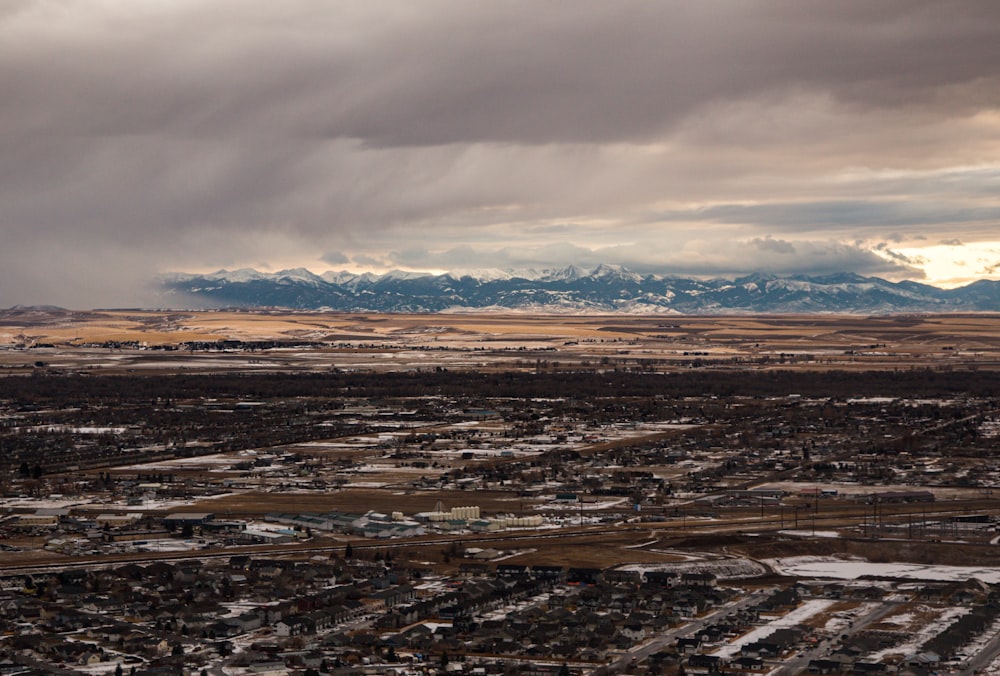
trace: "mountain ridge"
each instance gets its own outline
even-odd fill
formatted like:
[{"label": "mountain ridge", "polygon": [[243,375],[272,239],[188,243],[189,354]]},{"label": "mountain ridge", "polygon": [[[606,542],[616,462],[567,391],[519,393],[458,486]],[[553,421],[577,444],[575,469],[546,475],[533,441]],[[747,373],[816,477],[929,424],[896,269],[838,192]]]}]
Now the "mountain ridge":
[{"label": "mountain ridge", "polygon": [[318,275],[302,268],[266,273],[247,268],[203,274],[173,273],[159,279],[163,299],[170,305],[213,307],[282,307],[292,309],[379,312],[486,312],[495,311],[717,314],[721,313],[844,313],[887,314],[905,312],[1000,312],[1000,281],[978,280],[958,289],[943,289],[911,280],[897,282],[845,272],[817,276],[799,275],[784,276],[755,273],[731,279],[707,279],[636,273],[622,266],[600,265],[589,271],[576,266],[547,270],[485,270],[481,274],[468,270],[438,274],[395,270],[382,274],[328,271]]}]

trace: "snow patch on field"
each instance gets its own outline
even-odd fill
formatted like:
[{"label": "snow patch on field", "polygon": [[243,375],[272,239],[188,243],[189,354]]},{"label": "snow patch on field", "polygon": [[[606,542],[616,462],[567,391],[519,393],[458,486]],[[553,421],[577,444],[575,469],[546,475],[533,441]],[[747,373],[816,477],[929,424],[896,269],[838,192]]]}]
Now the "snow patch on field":
[{"label": "snow patch on field", "polygon": [[909,655],[917,652],[924,643],[944,631],[953,621],[970,612],[970,608],[960,607],[946,609],[931,621],[924,624],[916,631],[910,634],[910,639],[901,644],[872,653],[865,658],[869,660],[880,660],[889,655],[894,654]]},{"label": "snow patch on field", "polygon": [[674,572],[679,575],[687,573],[708,573],[713,574],[720,579],[733,579],[757,577],[768,572],[764,565],[747,559],[726,559],[686,561],[674,563],[650,564],[630,564],[619,568],[622,570],[644,572],[649,571],[665,571]]},{"label": "snow patch on field", "polygon": [[835,531],[823,531],[801,530],[780,530],[778,534],[802,537],[835,538],[839,538],[840,534]]},{"label": "snow patch on field", "polygon": [[744,646],[759,640],[763,640],[780,628],[790,628],[802,623],[810,618],[823,612],[837,602],[833,600],[823,599],[813,599],[804,603],[791,612],[764,625],[760,626],[741,636],[733,642],[722,647],[712,654],[727,658],[736,654]]},{"label": "snow patch on field", "polygon": [[847,560],[830,557],[818,557],[805,556],[770,560],[764,561],[782,574],[804,577],[847,579],[855,579],[866,576],[943,581],[963,581],[973,578],[992,584],[1000,583],[1000,568],[963,566],[926,565],[902,563],[874,563],[861,560]]},{"label": "snow patch on field", "polygon": [[822,628],[822,630],[834,634],[840,633],[844,630],[853,625],[855,621],[875,611],[882,604],[872,602],[860,603],[860,604],[853,608],[841,611],[836,613],[828,619]]}]

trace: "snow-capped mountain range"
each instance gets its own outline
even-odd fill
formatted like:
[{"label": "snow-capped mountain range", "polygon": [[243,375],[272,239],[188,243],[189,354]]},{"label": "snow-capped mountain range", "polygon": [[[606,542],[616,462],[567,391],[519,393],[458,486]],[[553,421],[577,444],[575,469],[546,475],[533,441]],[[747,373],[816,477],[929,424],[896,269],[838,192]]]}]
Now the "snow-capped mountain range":
[{"label": "snow-capped mountain range", "polygon": [[895,282],[848,273],[820,276],[776,276],[755,274],[735,279],[697,279],[636,273],[620,266],[601,265],[589,271],[575,266],[550,270],[498,270],[460,271],[438,274],[394,270],[384,274],[331,271],[318,275],[300,267],[269,274],[249,269],[200,274],[173,273],[160,279],[165,305],[176,307],[279,307],[308,310],[324,309],[345,311],[390,312],[511,311],[617,313],[863,313],[1000,311],[1000,281],[981,280],[957,289],[943,289],[911,281]]}]

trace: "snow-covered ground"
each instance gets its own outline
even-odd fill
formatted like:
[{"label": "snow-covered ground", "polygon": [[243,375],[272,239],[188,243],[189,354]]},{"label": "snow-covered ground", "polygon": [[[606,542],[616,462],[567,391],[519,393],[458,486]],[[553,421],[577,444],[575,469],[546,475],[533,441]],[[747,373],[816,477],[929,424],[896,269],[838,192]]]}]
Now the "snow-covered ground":
[{"label": "snow-covered ground", "polygon": [[901,563],[874,563],[861,560],[847,560],[830,557],[805,556],[768,560],[764,561],[778,572],[789,575],[804,577],[847,579],[854,579],[864,576],[871,576],[942,581],[962,581],[973,578],[992,584],[1000,583],[1000,568],[994,567],[950,566]]},{"label": "snow-covered ground", "polygon": [[734,641],[716,650],[713,654],[727,658],[737,654],[743,646],[766,638],[778,629],[793,627],[824,611],[837,602],[833,600],[823,599],[814,599],[807,601],[791,612],[764,625],[757,627]]},{"label": "snow-covered ground", "polygon": [[[117,511],[117,509],[123,509],[132,512],[190,507],[192,500],[189,498],[178,498],[174,499],[160,498],[154,496],[144,500],[140,505],[129,505],[122,501],[115,503],[106,503],[100,506],[111,511]],[[198,496],[198,500],[209,500],[222,498],[231,495],[235,495],[231,491],[210,495],[202,495]]]},{"label": "snow-covered ground", "polygon": [[[989,642],[1000,633],[1000,617],[997,617],[987,629],[971,641],[962,647],[961,651],[970,656],[976,655],[985,648]],[[986,670],[980,673],[996,674],[1000,674],[1000,656],[986,667]]]},{"label": "snow-covered ground", "polygon": [[[982,496],[982,489],[976,488],[943,487],[933,486],[916,486],[902,483],[894,484],[867,485],[856,483],[780,481],[761,484],[755,488],[768,489],[781,489],[793,494],[797,494],[804,490],[829,489],[837,490],[839,497],[865,495],[878,492],[907,491],[921,490],[933,493],[938,500],[948,500]],[[927,512],[933,511],[933,504],[927,504]],[[829,498],[821,498],[821,501],[836,500],[836,496]]]},{"label": "snow-covered ground", "polygon": [[780,530],[779,534],[801,537],[837,538],[841,535],[835,531],[830,531],[794,530]]},{"label": "snow-covered ground", "polygon": [[214,469],[220,466],[231,466],[243,459],[231,453],[220,453],[186,458],[181,458],[122,466],[118,469],[125,469],[135,471],[146,471],[178,469],[210,468]]},{"label": "snow-covered ground", "polygon": [[154,539],[134,544],[134,551],[165,552],[175,552],[194,551],[204,548],[204,543],[192,539],[178,540],[180,539],[161,538],[163,539]]},{"label": "snow-covered ground", "polygon": [[[625,504],[629,498],[610,498],[612,499],[598,500],[593,502],[577,503],[556,503],[552,502],[541,505],[536,505],[534,509],[549,511],[547,510],[580,511],[588,511],[605,510]],[[549,498],[555,499],[554,494]]]},{"label": "snow-covered ground", "polygon": [[839,634],[845,629],[849,627],[860,618],[865,616],[872,612],[882,604],[869,601],[864,603],[860,603],[855,607],[835,613],[829,618],[821,629],[831,634]]},{"label": "snow-covered ground", "polygon": [[[958,618],[969,613],[971,609],[963,607],[947,608],[931,621],[921,624],[916,631],[909,631],[909,639],[898,645],[875,652],[866,656],[866,660],[873,660],[878,661],[891,654],[900,654],[904,656],[918,652],[921,646],[927,641],[941,633]],[[891,615],[882,622],[890,621],[893,619]]]},{"label": "snow-covered ground", "polygon": [[763,566],[754,561],[740,558],[721,558],[712,560],[692,560],[674,563],[638,564],[631,564],[623,566],[619,570],[646,572],[644,571],[670,571],[678,574],[693,573],[710,573],[721,579],[730,579],[749,578],[759,576],[767,572]]}]

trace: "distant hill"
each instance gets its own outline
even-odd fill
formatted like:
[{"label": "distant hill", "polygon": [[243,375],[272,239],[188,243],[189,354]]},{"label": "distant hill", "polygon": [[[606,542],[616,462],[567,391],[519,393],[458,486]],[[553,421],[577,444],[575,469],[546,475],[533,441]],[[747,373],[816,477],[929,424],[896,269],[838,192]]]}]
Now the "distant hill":
[{"label": "distant hill", "polygon": [[911,281],[895,282],[848,273],[823,276],[778,276],[755,274],[730,280],[641,275],[622,267],[603,265],[589,271],[573,266],[559,270],[481,271],[439,274],[393,271],[382,275],[329,272],[319,275],[301,268],[269,274],[247,269],[202,274],[169,274],[160,280],[165,307],[279,307],[295,309],[379,312],[415,312],[500,311],[649,314],[654,313],[708,314],[719,313],[850,313],[881,314],[905,312],[1000,312],[1000,281],[981,280],[957,289],[943,289]]}]

